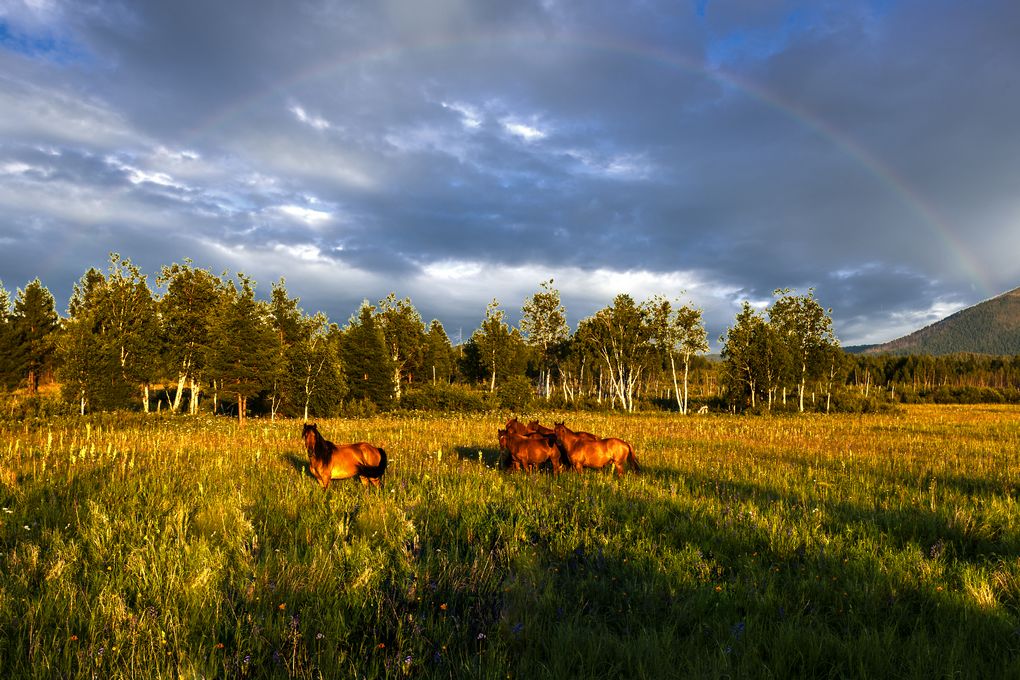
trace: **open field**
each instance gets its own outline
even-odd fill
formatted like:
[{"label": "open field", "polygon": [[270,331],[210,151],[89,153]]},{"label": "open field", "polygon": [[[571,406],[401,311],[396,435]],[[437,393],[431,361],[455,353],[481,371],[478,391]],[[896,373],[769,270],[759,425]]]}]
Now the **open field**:
[{"label": "open field", "polygon": [[514,475],[495,470],[497,416],[397,417],[319,422],[323,435],[337,442],[364,439],[384,445],[391,461],[381,493],[348,479],[323,492],[307,472],[298,422],[251,421],[243,431],[227,419],[103,417],[0,426],[0,661],[5,677],[650,677],[1020,677],[1020,410],[1015,407],[913,407],[896,415],[764,418],[721,416],[542,414],[543,423],[565,418],[569,426],[630,440],[645,471],[619,481],[607,473]]}]

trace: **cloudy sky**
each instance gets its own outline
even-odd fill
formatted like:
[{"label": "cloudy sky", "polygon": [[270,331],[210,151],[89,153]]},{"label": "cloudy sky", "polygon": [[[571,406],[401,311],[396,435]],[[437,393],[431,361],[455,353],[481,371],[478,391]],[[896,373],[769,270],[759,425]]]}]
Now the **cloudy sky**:
[{"label": "cloudy sky", "polygon": [[516,320],[523,300],[550,277],[561,291],[572,325],[626,291],[639,300],[658,293],[702,306],[713,339],[730,323],[742,300],[765,304],[776,287],[814,288],[821,303],[831,307],[842,344],[887,341],[970,304],[1020,285],[1020,6],[1013,0],[588,0],[216,0],[0,0],[0,279],[12,291],[38,275],[64,311],[72,285],[90,265],[105,268],[109,251],[119,252],[155,278],[160,266],[190,257],[198,266],[252,275],[263,295],[281,275],[307,312],[321,310],[343,324],[363,299],[379,300],[391,291],[411,298],[426,319],[439,318],[453,339],[471,334],[494,296]]}]

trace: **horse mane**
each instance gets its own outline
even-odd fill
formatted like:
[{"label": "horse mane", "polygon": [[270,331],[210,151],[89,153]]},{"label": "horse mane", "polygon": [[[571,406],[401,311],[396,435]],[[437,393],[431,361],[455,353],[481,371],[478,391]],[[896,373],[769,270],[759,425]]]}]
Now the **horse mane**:
[{"label": "horse mane", "polygon": [[[307,450],[310,457],[314,457],[323,462],[328,462],[330,459],[330,455],[332,447],[331,443],[322,436],[317,429],[316,424],[305,424],[303,432]],[[314,436],[314,444],[310,445],[308,443],[307,436],[310,431]]]}]

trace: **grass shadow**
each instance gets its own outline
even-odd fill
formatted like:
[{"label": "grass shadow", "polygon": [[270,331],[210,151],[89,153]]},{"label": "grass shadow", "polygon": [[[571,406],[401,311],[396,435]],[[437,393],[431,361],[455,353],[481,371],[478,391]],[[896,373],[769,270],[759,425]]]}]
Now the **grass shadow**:
[{"label": "grass shadow", "polygon": [[496,446],[456,446],[454,449],[459,459],[465,461],[480,462],[488,467],[494,467],[498,469],[505,469],[505,464],[508,460],[508,454]]}]

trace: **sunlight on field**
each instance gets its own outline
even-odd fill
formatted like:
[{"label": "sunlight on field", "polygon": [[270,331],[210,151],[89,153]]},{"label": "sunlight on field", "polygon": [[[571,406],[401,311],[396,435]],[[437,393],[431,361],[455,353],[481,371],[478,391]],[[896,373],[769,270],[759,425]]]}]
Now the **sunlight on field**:
[{"label": "sunlight on field", "polygon": [[308,473],[298,421],[251,421],[242,431],[229,419],[113,417],[0,425],[0,667],[16,675],[350,677],[354,676],[507,677],[830,676],[1003,677],[1020,672],[1020,416],[1016,407],[912,407],[897,415],[775,417],[542,413],[540,419],[631,441],[644,471],[618,481],[608,472],[508,474],[497,469],[496,431],[505,416],[404,416],[319,422],[321,433],[336,442],[367,440],[386,448],[390,462],[381,493],[348,479],[324,492]]}]

